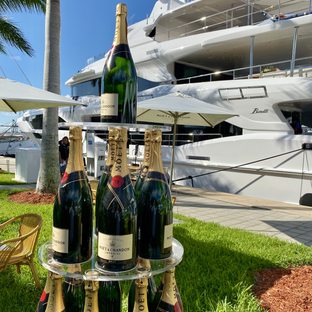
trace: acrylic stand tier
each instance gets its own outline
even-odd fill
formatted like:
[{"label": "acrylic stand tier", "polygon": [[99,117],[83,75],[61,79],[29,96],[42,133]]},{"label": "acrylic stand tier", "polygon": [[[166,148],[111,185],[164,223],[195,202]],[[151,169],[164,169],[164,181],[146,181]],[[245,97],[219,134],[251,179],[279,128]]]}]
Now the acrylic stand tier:
[{"label": "acrylic stand tier", "polygon": [[171,131],[171,126],[156,125],[148,124],[135,124],[117,123],[95,122],[64,122],[58,124],[59,129],[69,129],[69,127],[80,127],[85,131],[94,131],[107,130],[110,128],[125,128],[129,129],[130,132],[143,132],[147,129],[159,129],[165,132]]},{"label": "acrylic stand tier", "polygon": [[152,268],[149,270],[145,270],[137,267],[131,270],[122,272],[118,272],[104,271],[97,267],[96,258],[92,257],[89,261],[80,264],[81,268],[81,273],[69,273],[71,272],[70,268],[77,264],[63,264],[53,259],[52,253],[52,245],[50,242],[46,243],[39,248],[39,260],[42,266],[48,270],[62,276],[77,279],[83,279],[81,280],[91,279],[86,277],[86,271],[95,270],[100,274],[94,279],[101,281],[109,281],[116,280],[114,281],[132,280],[150,276],[160,274],[178,265],[182,260],[184,250],[180,242],[173,238],[172,251],[171,256],[168,258],[160,260],[149,260]]}]

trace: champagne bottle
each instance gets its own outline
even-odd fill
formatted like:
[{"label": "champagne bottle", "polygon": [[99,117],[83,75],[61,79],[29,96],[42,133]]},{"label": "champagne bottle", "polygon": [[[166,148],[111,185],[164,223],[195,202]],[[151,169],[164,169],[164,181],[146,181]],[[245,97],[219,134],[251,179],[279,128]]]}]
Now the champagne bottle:
[{"label": "champagne bottle", "polygon": [[[84,297],[84,288],[83,281],[82,279],[78,279],[74,277],[65,277],[65,279],[63,283],[63,291],[64,303],[66,312],[79,312],[83,311],[85,298]],[[68,265],[68,273],[72,274],[77,273],[81,274],[81,268],[79,264]]]},{"label": "champagne bottle", "polygon": [[98,253],[97,262],[99,267],[105,270],[112,271],[123,271],[131,269],[136,266],[136,244],[137,222],[137,213],[136,202],[134,196],[134,192],[127,164],[127,128],[119,128],[116,140],[116,158],[107,184],[102,196],[102,200],[98,205]]},{"label": "champagne bottle", "polygon": [[147,290],[148,282],[147,278],[142,278],[135,281],[135,297],[134,306],[132,311],[135,312],[148,312],[149,310],[148,305]]},{"label": "champagne bottle", "polygon": [[118,131],[114,128],[110,128],[109,130],[108,139],[108,152],[107,156],[105,169],[99,181],[96,194],[96,209],[95,207],[96,215],[96,234],[98,229],[97,223],[98,221],[98,217],[97,215],[99,210],[98,206],[102,199],[102,196],[108,181],[108,179],[111,173],[111,170],[115,160],[116,144],[115,140],[117,132]]},{"label": "champagne bottle", "polygon": [[160,300],[157,306],[156,311],[157,312],[183,312],[182,300],[181,302],[178,301],[177,294],[177,287],[175,277],[175,270],[174,268],[165,272],[163,282],[163,288]]},{"label": "champagne bottle", "polygon": [[62,278],[60,275],[50,272],[49,273],[51,281],[51,289],[46,309],[45,311],[48,312],[64,312],[65,310],[63,298],[62,293]]},{"label": "champagne bottle", "polygon": [[144,154],[143,161],[141,167],[140,172],[137,178],[134,189],[135,189],[136,200],[138,201],[140,196],[140,191],[145,177],[148,171],[149,166],[150,162],[151,148],[151,141],[150,143],[151,135],[151,129],[146,129],[144,135]]},{"label": "champagne bottle", "polygon": [[101,100],[101,122],[107,122],[130,123],[136,123],[137,97],[137,76],[136,71],[127,40],[127,8],[125,4],[121,3],[117,5],[116,12],[116,24],[115,37],[113,42],[113,46],[106,60],[104,67],[102,78],[103,84]]},{"label": "champagne bottle", "polygon": [[150,259],[163,259],[170,256],[172,249],[173,223],[173,210],[170,190],[164,173],[161,156],[161,130],[153,130],[151,137],[151,156],[149,168],[146,176],[143,182],[141,189],[138,193],[138,250],[140,257]]},{"label": "champagne bottle", "polygon": [[[154,276],[152,276],[147,279],[147,300],[148,310],[152,312],[153,311],[155,311],[156,306],[154,306],[155,299],[155,295],[157,290],[155,281],[153,277]],[[131,284],[128,297],[128,312],[132,312],[134,307],[134,303],[136,299],[135,290],[136,292],[136,281],[133,281]],[[149,271],[150,271],[151,267],[149,259],[145,259],[139,258],[138,263],[138,269],[142,268],[143,269]]]},{"label": "champagne bottle", "polygon": [[94,271],[90,271],[86,273],[87,278],[85,282],[85,297],[84,312],[99,312],[98,297],[99,282],[96,279],[98,275],[98,273]]},{"label": "champagne bottle", "polygon": [[51,283],[52,283],[50,274],[48,274],[47,277],[45,286],[40,298],[40,299],[37,306],[36,312],[42,312],[46,311],[48,301],[51,289]]},{"label": "champagne bottle", "polygon": [[121,312],[122,307],[121,294],[121,289],[119,281],[103,281],[105,282],[100,282],[99,295],[99,312]]},{"label": "champagne bottle", "polygon": [[54,204],[53,215],[52,247],[53,251],[53,258],[59,262],[68,263],[78,263],[86,261],[90,259],[92,255],[92,226],[93,211],[91,191],[89,185],[84,169],[82,154],[82,130],[78,127],[74,127],[70,129],[70,143],[69,158],[65,173],[62,178]]}]

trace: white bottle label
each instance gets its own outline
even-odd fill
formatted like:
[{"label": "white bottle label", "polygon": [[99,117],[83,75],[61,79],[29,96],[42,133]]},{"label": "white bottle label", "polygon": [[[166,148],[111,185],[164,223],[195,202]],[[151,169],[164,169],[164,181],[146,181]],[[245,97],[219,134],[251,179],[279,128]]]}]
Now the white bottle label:
[{"label": "white bottle label", "polygon": [[131,259],[133,255],[132,252],[133,236],[132,234],[124,235],[109,235],[98,232],[98,254],[100,258],[107,260],[113,260],[120,261],[127,260]]},{"label": "white bottle label", "polygon": [[68,243],[69,233],[68,229],[62,229],[54,227],[53,226],[52,233],[52,249],[57,252],[64,253],[68,253]]},{"label": "white bottle label", "polygon": [[101,116],[118,116],[118,94],[116,93],[105,93],[101,95],[101,101],[100,112]]},{"label": "white bottle label", "polygon": [[172,246],[173,232],[173,224],[168,224],[170,225],[165,225],[164,232],[164,248],[168,248]]}]

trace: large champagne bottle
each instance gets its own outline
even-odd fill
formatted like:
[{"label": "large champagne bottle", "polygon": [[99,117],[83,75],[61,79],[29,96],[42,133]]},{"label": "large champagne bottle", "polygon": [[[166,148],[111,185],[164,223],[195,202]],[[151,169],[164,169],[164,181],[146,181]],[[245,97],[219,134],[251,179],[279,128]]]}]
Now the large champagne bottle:
[{"label": "large champagne bottle", "polygon": [[85,297],[84,312],[99,312],[98,299],[98,295],[99,283],[96,279],[98,275],[96,271],[91,271],[86,273],[87,277],[87,279],[85,282]]},{"label": "large champagne bottle", "polygon": [[62,292],[62,278],[60,275],[50,272],[49,273],[51,281],[51,289],[47,305],[46,312],[64,312],[65,310]]},{"label": "large champagne bottle", "polygon": [[134,195],[134,190],[132,185],[127,162],[127,129],[123,128],[119,128],[116,140],[116,158],[107,184],[102,197],[102,201],[98,205],[98,211],[97,215],[98,219],[98,254],[97,261],[100,268],[111,271],[123,271],[131,269],[136,266],[136,255],[137,211]]},{"label": "large champagne bottle", "polygon": [[143,160],[138,177],[137,178],[134,189],[135,189],[136,200],[138,201],[139,199],[142,186],[145,177],[148,171],[149,165],[150,165],[151,145],[151,141],[150,143],[151,137],[151,129],[146,129],[144,135],[144,153]]},{"label": "large champagne bottle", "polygon": [[[81,279],[77,279],[73,277],[65,277],[65,279],[63,283],[63,291],[64,303],[66,312],[82,312],[84,307],[84,287],[83,280]],[[76,273],[81,274],[81,268],[79,264],[72,264],[74,265],[69,265],[68,269],[68,273],[74,274]]]},{"label": "large champagne bottle", "polygon": [[105,169],[99,181],[99,182],[96,193],[96,206],[95,210],[96,216],[96,234],[98,229],[97,223],[98,221],[98,206],[99,204],[102,200],[103,193],[107,184],[109,176],[110,176],[112,167],[115,161],[116,149],[116,143],[115,138],[116,140],[117,131],[114,127],[109,129],[108,140],[108,152],[107,156]]},{"label": "large champagne bottle", "polygon": [[[154,276],[152,276],[147,279],[147,300],[148,310],[152,312],[155,311],[156,306],[154,306],[155,302],[155,298],[156,292],[157,290],[155,281],[153,277]],[[136,292],[136,281],[133,281],[131,284],[128,297],[128,312],[132,312],[134,307],[134,303],[136,299],[135,290]],[[139,258],[138,263],[138,267],[139,271],[141,269],[149,271],[151,270],[150,260],[146,259]]]},{"label": "large champagne bottle", "polygon": [[106,122],[131,123],[136,123],[137,95],[137,75],[130,51],[127,39],[127,6],[121,3],[117,5],[116,12],[116,24],[115,37],[113,42],[113,46],[109,54],[105,63],[102,78],[103,84],[101,100],[101,121]]},{"label": "large champagne bottle", "polygon": [[92,257],[92,220],[93,212],[91,191],[88,182],[84,169],[82,154],[82,130],[78,127],[74,127],[70,129],[70,143],[69,158],[65,173],[62,178],[54,204],[53,215],[52,247],[53,251],[53,256],[57,261],[65,263],[78,263],[86,261]]},{"label": "large champagne bottle", "polygon": [[156,311],[157,312],[183,312],[183,309],[182,302],[183,301],[179,302],[177,294],[177,287],[175,277],[175,272],[174,268],[165,272],[163,282],[163,288],[160,300],[157,306]]},{"label": "large champagne bottle", "polygon": [[171,194],[163,168],[161,154],[161,130],[153,130],[151,137],[151,154],[150,163],[147,175],[144,179],[140,192],[138,192],[138,248],[140,257],[150,259],[163,259],[170,256],[172,249],[173,225],[173,209],[171,199]]},{"label": "large champagne bottle", "polygon": [[106,281],[104,282],[100,282],[99,295],[99,312],[121,312],[122,306],[122,302],[121,289],[119,281]]},{"label": "large champagne bottle", "polygon": [[51,285],[52,283],[50,273],[47,276],[46,282],[45,286],[38,303],[37,307],[36,312],[45,312],[46,310],[49,297],[51,289]]}]

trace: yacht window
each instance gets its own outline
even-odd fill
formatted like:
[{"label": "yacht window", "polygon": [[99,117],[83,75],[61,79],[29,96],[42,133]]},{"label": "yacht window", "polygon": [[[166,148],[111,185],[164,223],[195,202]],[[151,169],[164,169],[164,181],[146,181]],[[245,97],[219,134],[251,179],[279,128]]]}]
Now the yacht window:
[{"label": "yacht window", "polygon": [[219,89],[219,93],[221,98],[224,100],[248,99],[253,98],[260,98],[267,97],[267,91],[265,86],[259,86],[257,87],[247,87],[231,88]]},{"label": "yacht window", "polygon": [[101,78],[98,78],[94,79],[79,83],[73,85],[71,89],[71,96],[76,99],[82,96],[94,95],[99,96],[101,93]]}]

